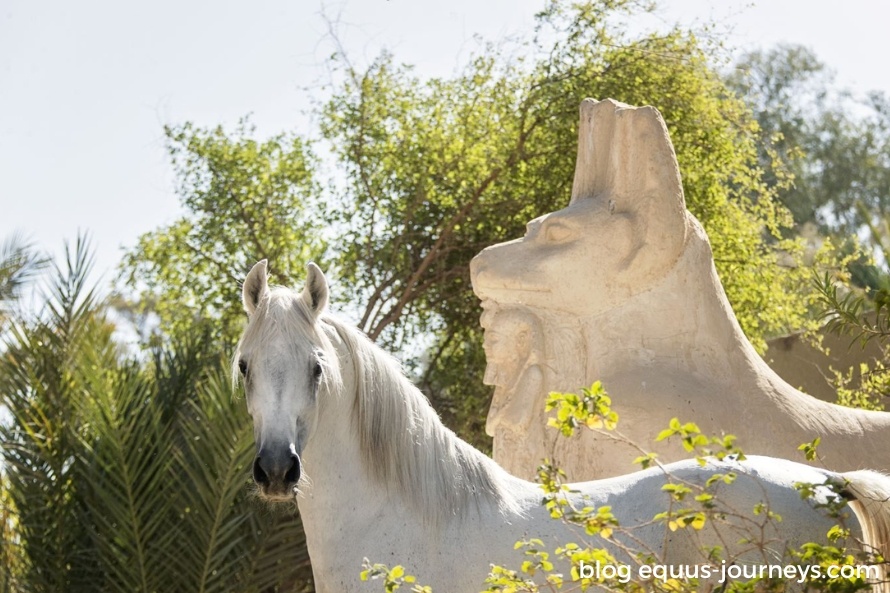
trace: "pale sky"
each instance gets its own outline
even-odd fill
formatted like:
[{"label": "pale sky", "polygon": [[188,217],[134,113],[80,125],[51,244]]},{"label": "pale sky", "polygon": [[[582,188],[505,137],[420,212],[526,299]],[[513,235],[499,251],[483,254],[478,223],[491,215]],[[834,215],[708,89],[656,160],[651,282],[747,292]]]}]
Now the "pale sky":
[{"label": "pale sky", "polygon": [[[124,246],[132,246],[139,235],[175,219],[180,210],[163,141],[162,125],[192,121],[201,126],[232,125],[247,113],[264,136],[287,130],[310,134],[309,99],[325,96],[317,84],[325,78],[322,63],[332,50],[319,0],[258,0],[253,2],[172,0],[137,3],[106,0],[0,0],[0,240],[19,229],[50,253],[59,254],[63,238],[73,239],[80,228],[90,230],[97,250],[97,268],[111,281]],[[807,45],[858,93],[878,88],[890,94],[890,33],[890,3],[877,0],[818,1],[788,0],[737,1],[665,0],[659,17],[639,25],[648,28],[678,21],[687,24],[717,19],[728,46],[745,50],[787,42]],[[359,0],[328,2],[326,12],[340,16],[340,38],[357,60],[373,58],[384,45],[394,51],[399,62],[414,63],[420,75],[448,75],[473,46],[474,33],[493,40],[528,28],[544,0]]]}]

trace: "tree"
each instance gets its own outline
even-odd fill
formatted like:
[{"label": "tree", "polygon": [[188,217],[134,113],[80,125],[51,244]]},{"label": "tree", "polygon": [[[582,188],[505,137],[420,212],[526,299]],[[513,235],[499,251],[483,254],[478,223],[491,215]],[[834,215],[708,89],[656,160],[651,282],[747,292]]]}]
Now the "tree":
[{"label": "tree", "polygon": [[874,340],[879,346],[883,358],[870,364],[862,363],[859,368],[860,380],[854,381],[854,368],[844,372],[834,371],[834,383],[838,391],[838,404],[874,410],[884,410],[890,394],[890,372],[888,344],[890,340],[890,289],[883,287],[870,292],[851,285],[849,276],[836,272],[825,274],[815,280],[826,329],[839,335],[849,337],[851,349],[857,344],[864,348],[867,343]]},{"label": "tree", "polygon": [[18,555],[25,559],[28,591],[65,591],[91,578],[92,565],[83,563],[78,556],[79,542],[88,541],[88,530],[79,520],[80,509],[76,499],[70,496],[76,470],[71,463],[77,452],[77,442],[83,423],[76,410],[76,395],[82,387],[77,354],[85,344],[99,361],[113,352],[110,326],[89,314],[95,304],[95,292],[85,289],[85,280],[89,267],[84,243],[79,241],[73,258],[69,258],[67,270],[56,269],[57,280],[50,289],[44,321],[35,322],[28,331],[19,323],[10,328],[0,368],[0,402],[14,420],[2,425],[3,462],[8,498],[16,512],[17,537],[10,540],[20,547]]},{"label": "tree", "polygon": [[[831,330],[851,336],[851,342],[876,339],[885,348],[886,334],[884,319],[890,280],[885,266],[890,250],[890,99],[881,93],[869,93],[864,100],[837,85],[833,75],[811,50],[800,46],[781,45],[766,51],[755,51],[742,56],[727,79],[751,107],[761,127],[761,159],[769,171],[768,182],[774,185],[790,172],[794,182],[778,188],[778,196],[793,214],[797,227],[814,226],[822,237],[831,238],[850,255],[850,263],[819,279],[820,306]],[[882,409],[884,399],[890,388],[890,377],[884,362],[861,368],[862,383],[853,380],[853,369],[834,373],[840,404]],[[864,238],[864,254],[855,243],[858,237]]]},{"label": "tree", "polygon": [[252,432],[244,403],[232,397],[229,367],[201,334],[156,348],[144,359],[129,357],[115,341],[104,303],[86,283],[91,262],[86,245],[81,240],[62,269],[56,269],[45,309],[37,319],[13,324],[0,363],[0,403],[10,415],[0,426],[0,439],[5,480],[1,499],[8,502],[1,555],[15,561],[0,565],[0,584],[15,592],[138,592],[177,591],[204,592],[302,590],[308,579],[308,558],[298,518],[285,512],[276,517],[249,510],[249,471],[254,455]]},{"label": "tree", "polygon": [[[772,185],[791,172],[793,183],[778,187],[779,199],[792,212],[797,225],[816,224],[823,234],[843,240],[856,236],[866,237],[870,247],[883,251],[889,237],[886,223],[890,210],[890,98],[880,92],[872,92],[861,98],[836,84],[833,75],[811,50],[801,46],[780,45],[769,50],[749,52],[739,59],[728,79],[729,83],[751,107],[761,127],[761,157],[766,166],[780,162],[788,171],[771,168],[768,180]],[[861,264],[854,272],[859,283],[874,286],[881,281],[873,269]],[[781,160],[771,159],[770,150],[781,155]]]},{"label": "tree", "polygon": [[741,324],[754,343],[763,349],[765,337],[807,324],[808,298],[798,295],[808,276],[802,269],[783,269],[777,262],[777,246],[799,259],[801,244],[781,238],[792,222],[757,159],[758,128],[748,107],[731,92],[709,64],[708,46],[684,31],[633,39],[612,28],[613,18],[637,7],[636,3],[551,3],[539,16],[535,40],[517,47],[488,46],[453,78],[421,80],[386,52],[362,71],[340,55],[343,82],[325,108],[321,129],[337,155],[345,184],[331,213],[332,226],[342,229],[337,258],[341,278],[352,290],[351,301],[364,304],[359,325],[372,337],[395,349],[417,335],[433,333],[433,342],[420,363],[420,380],[448,421],[476,444],[489,393],[478,386],[484,361],[478,323],[479,307],[470,287],[468,263],[486,245],[521,236],[528,220],[568,204],[575,156],[577,111],[580,100],[589,96],[657,106],[668,124],[683,175],[687,205],[709,231],[718,270]]},{"label": "tree", "polygon": [[259,259],[269,259],[272,273],[285,284],[301,277],[306,263],[320,255],[323,245],[314,215],[315,196],[320,192],[314,177],[315,160],[306,141],[296,136],[283,134],[263,141],[253,140],[254,129],[243,120],[231,135],[221,127],[210,130],[188,125],[164,128],[185,214],[172,224],[141,236],[136,247],[127,253],[121,266],[126,276],[125,289],[137,292],[136,313],[157,313],[161,335],[181,339],[201,326],[211,328],[211,340],[231,348],[243,322],[239,285],[245,271]]}]

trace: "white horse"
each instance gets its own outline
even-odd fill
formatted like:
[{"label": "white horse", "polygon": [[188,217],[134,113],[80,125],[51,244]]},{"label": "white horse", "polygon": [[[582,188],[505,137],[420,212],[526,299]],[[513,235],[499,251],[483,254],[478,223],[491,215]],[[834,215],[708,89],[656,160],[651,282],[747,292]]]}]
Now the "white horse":
[{"label": "white horse", "polygon": [[[401,566],[437,593],[469,593],[482,590],[491,563],[517,568],[525,557],[513,544],[522,538],[540,537],[548,548],[585,538],[579,527],[552,519],[542,504],[541,487],[511,476],[444,426],[424,397],[403,375],[397,363],[355,329],[325,313],[329,287],[319,267],[309,264],[307,285],[301,293],[285,288],[268,288],[265,260],[253,266],[243,285],[243,302],[250,319],[236,353],[234,371],[242,374],[258,447],[253,473],[262,495],[274,501],[296,501],[301,513],[318,593],[380,591],[379,583],[359,581],[363,560]],[[868,471],[839,474],[779,459],[753,458],[746,462],[715,462],[703,467],[691,460],[620,477],[572,485],[571,501],[578,506],[610,506],[622,527],[610,541],[594,537],[593,545],[609,547],[622,559],[621,545],[655,553],[660,561],[677,567],[705,564],[701,546],[724,545],[727,557],[746,564],[779,564],[786,547],[823,539],[833,522],[796,492],[794,482],[842,483],[854,514],[847,522],[864,543],[890,557],[890,478]],[[671,509],[671,498],[661,488],[668,481],[702,485],[709,477],[730,471],[740,475],[731,485],[721,484],[714,493],[724,509],[737,509],[741,516],[725,523],[713,519],[700,532],[689,528],[670,531],[652,516]],[[784,519],[779,524],[751,512],[759,500]],[[829,487],[819,486],[814,499],[826,503],[834,494]],[[745,534],[757,543],[737,544]],[[567,576],[568,565],[557,566]]]}]

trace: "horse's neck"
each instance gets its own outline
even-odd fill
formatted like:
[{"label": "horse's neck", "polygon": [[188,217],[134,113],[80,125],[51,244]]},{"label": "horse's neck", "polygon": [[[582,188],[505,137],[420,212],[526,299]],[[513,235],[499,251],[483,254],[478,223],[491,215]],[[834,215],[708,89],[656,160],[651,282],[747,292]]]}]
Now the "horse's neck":
[{"label": "horse's neck", "polygon": [[[319,409],[318,422],[304,452],[306,470],[315,483],[321,484],[308,504],[322,505],[327,511],[341,511],[336,505],[353,499],[357,490],[363,492],[363,513],[370,506],[382,512],[393,504],[416,515],[423,523],[441,525],[453,517],[462,517],[483,507],[510,511],[515,510],[515,502],[506,489],[523,489],[489,459],[461,440],[443,425],[420,393],[410,385],[388,359],[361,339],[357,345],[341,335],[335,340],[343,379],[342,392],[339,396],[328,395]],[[362,401],[365,416],[356,420],[356,397],[369,397],[358,393],[358,385],[370,386],[372,401]],[[325,482],[315,481],[313,472],[323,472]],[[371,502],[364,502],[365,490]]]},{"label": "horse's neck", "polygon": [[301,485],[297,502],[315,565],[316,559],[333,558],[337,551],[327,549],[333,543],[351,536],[363,526],[363,521],[369,521],[388,509],[387,493],[369,474],[363,463],[352,411],[355,380],[350,365],[343,365],[344,393],[322,393],[319,397],[325,399],[320,404],[317,423],[303,451],[302,458],[306,482]]}]

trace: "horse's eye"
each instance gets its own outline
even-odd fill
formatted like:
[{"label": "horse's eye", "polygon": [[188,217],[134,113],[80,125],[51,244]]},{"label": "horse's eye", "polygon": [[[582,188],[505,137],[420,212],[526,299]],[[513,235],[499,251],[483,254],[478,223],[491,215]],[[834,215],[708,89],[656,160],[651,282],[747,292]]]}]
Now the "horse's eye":
[{"label": "horse's eye", "polygon": [[316,380],[317,380],[321,377],[322,373],[322,368],[319,362],[316,362],[313,371],[313,375]]},{"label": "horse's eye", "polygon": [[239,359],[238,366],[242,376],[246,376],[247,375],[248,367],[247,362],[242,358],[243,359]]}]

